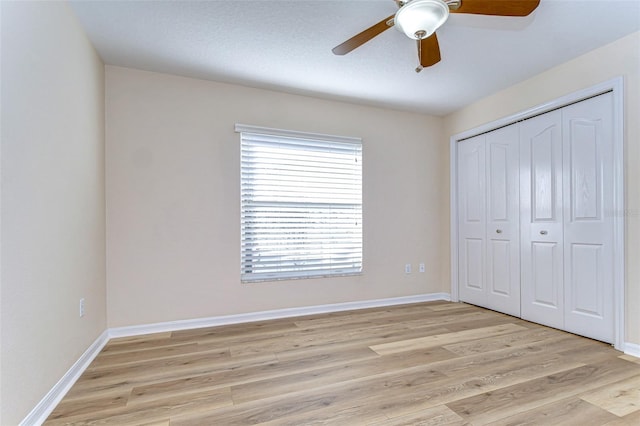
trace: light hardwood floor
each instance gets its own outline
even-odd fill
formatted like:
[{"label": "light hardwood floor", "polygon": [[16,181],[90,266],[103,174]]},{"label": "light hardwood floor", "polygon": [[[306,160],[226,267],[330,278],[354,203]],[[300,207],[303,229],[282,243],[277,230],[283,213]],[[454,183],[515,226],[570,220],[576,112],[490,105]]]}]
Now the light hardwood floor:
[{"label": "light hardwood floor", "polygon": [[640,359],[624,355],[605,344],[465,304],[442,302],[432,302],[148,335],[111,340],[50,416],[46,424],[187,425],[465,425],[521,425],[640,425]]}]

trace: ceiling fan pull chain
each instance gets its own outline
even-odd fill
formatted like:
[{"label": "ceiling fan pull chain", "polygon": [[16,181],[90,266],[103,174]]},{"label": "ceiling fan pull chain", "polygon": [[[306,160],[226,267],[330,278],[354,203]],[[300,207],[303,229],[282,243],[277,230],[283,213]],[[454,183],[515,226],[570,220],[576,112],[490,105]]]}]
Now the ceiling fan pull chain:
[{"label": "ceiling fan pull chain", "polygon": [[416,42],[417,42],[418,54],[418,65],[415,70],[416,73],[418,73],[422,71],[424,67],[422,65],[422,54],[421,43],[421,39],[417,39]]}]

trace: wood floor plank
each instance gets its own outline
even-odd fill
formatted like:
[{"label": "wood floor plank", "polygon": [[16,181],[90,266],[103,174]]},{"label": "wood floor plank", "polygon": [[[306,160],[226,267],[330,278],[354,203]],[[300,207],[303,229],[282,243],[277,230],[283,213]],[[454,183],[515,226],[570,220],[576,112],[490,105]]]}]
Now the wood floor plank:
[{"label": "wood floor plank", "polygon": [[450,377],[471,377],[483,373],[501,370],[515,372],[521,367],[538,365],[542,367],[549,365],[563,365],[572,368],[585,365],[575,359],[557,353],[572,344],[572,339],[559,337],[534,343],[524,346],[516,346],[462,357],[432,364],[431,368]]},{"label": "wood floor plank", "polygon": [[598,389],[581,395],[581,399],[621,417],[640,410],[640,375],[619,381]]},{"label": "wood floor plank", "polygon": [[576,397],[572,397],[564,400],[553,402],[531,410],[489,423],[492,426],[509,426],[560,425],[564,424],[569,425],[594,426],[602,425],[617,419],[614,415],[600,408],[590,404]]},{"label": "wood floor plank", "polygon": [[214,337],[218,339],[233,338],[240,336],[251,336],[286,332],[298,328],[295,324],[295,320],[290,318],[278,319],[263,321],[248,322],[218,326],[181,330],[172,332],[170,338],[177,341],[198,339],[199,340]]},{"label": "wood floor plank", "polygon": [[459,332],[471,330],[476,330],[488,327],[493,327],[499,325],[506,325],[522,327],[523,331],[527,329],[512,318],[507,316],[497,317],[489,316],[489,317],[467,320],[456,321],[446,325],[446,328],[451,332]]},{"label": "wood floor plank", "polygon": [[[493,314],[477,308],[468,306],[463,309],[459,309],[452,313],[427,310],[423,307],[418,309],[406,307],[400,311],[397,309],[389,309],[384,311],[376,310],[372,310],[366,313],[358,313],[338,318],[339,322],[342,326],[365,325],[381,325],[401,322],[405,324],[409,324],[414,321],[417,324],[429,324],[429,323],[471,320],[475,318],[480,318],[485,319],[493,316]],[[332,317],[320,317],[311,319],[299,320],[294,323],[302,329],[312,329],[331,328],[335,327],[337,319]]]},{"label": "wood floor plank", "polygon": [[439,405],[399,417],[393,418],[385,418],[384,420],[374,423],[370,423],[369,426],[461,426],[467,424],[463,419],[445,405]]},{"label": "wood floor plank", "polygon": [[128,352],[145,350],[185,343],[183,342],[175,342],[171,340],[171,332],[167,333],[148,335],[152,337],[148,338],[144,336],[137,336],[130,338],[119,338],[109,341],[107,345],[102,349],[101,354],[113,354],[121,352]]},{"label": "wood floor plank", "polygon": [[[289,424],[293,425],[320,424],[320,421],[330,421],[337,418],[344,424],[360,424],[364,422],[374,422],[385,418],[385,412],[390,406],[387,402],[391,396],[398,395],[405,389],[434,382],[434,375],[428,371],[413,371],[393,377],[366,379],[315,389],[309,389],[300,392],[267,398],[260,401],[251,401],[232,408],[223,409],[205,416],[173,417],[171,422],[180,425],[222,424],[227,425],[256,424]],[[403,405],[407,398],[403,398],[399,403]]]},{"label": "wood floor plank", "polygon": [[169,339],[173,332],[169,331],[165,332],[146,334],[133,336],[123,337],[117,337],[110,340],[108,346],[113,347],[117,346],[121,344],[126,346],[130,348],[136,344],[142,344],[158,340],[163,341]]},{"label": "wood floor plank", "polygon": [[[590,364],[515,385],[463,399],[446,404],[455,412],[467,420],[475,423],[484,424],[496,421],[506,416],[514,415],[549,403],[555,400],[574,396],[585,391],[611,384],[628,376],[630,371],[625,361],[616,358],[599,363]],[[640,365],[639,368],[631,370],[640,375]]]},{"label": "wood floor plank", "polygon": [[625,416],[611,421],[606,423],[605,426],[636,426],[640,425],[640,411],[636,411]]},{"label": "wood floor plank", "polygon": [[99,354],[92,363],[92,368],[103,366],[112,366],[138,362],[142,359],[146,360],[151,360],[169,358],[179,355],[187,354],[197,352],[198,347],[198,343],[184,343],[177,345],[155,347],[151,349],[144,350],[144,352],[136,351],[118,352],[114,353],[107,352]]},{"label": "wood floor plank", "polygon": [[[218,411],[199,414],[178,415],[171,418],[171,426],[190,426],[213,425],[238,426],[253,425],[277,422],[286,424],[288,418],[293,422],[300,422],[300,416],[330,407],[339,399],[339,395],[328,395],[320,397],[313,394],[304,398],[290,398],[286,400],[280,400],[275,405],[273,400],[269,399],[266,404],[244,404],[232,409],[216,410]],[[323,418],[329,417],[336,414],[323,413]],[[329,412],[336,413],[336,409]],[[296,424],[305,424],[304,421]]]},{"label": "wood floor plank", "polygon": [[335,345],[343,346],[365,345],[369,346],[400,338],[410,339],[421,336],[448,332],[446,328],[439,325],[433,325],[418,330],[412,329],[400,324],[371,327],[365,327],[358,330],[344,331],[340,328],[335,328],[322,334],[322,336],[314,336],[308,333],[302,333],[290,336],[286,339],[280,339],[260,340],[240,345],[234,345],[230,347],[232,356],[250,355],[268,352],[282,352],[307,348]]},{"label": "wood floor plank", "polygon": [[356,362],[376,357],[375,353],[366,349],[351,350],[329,354],[328,356],[315,356],[291,359],[284,361],[276,360],[267,364],[262,363],[230,369],[222,369],[210,373],[189,375],[175,379],[133,388],[131,395],[132,400],[156,398],[160,395],[186,393],[223,387],[232,387],[236,389],[246,383],[259,382],[271,382],[293,374],[325,366],[325,370],[337,369],[349,362]]},{"label": "wood floor plank", "polygon": [[210,353],[203,353],[189,354],[165,360],[155,360],[122,366],[115,366],[111,368],[104,367],[98,370],[87,370],[79,379],[69,392],[69,396],[77,396],[81,394],[109,392],[120,386],[137,386],[145,384],[151,384],[164,381],[202,374],[209,374],[216,371],[227,371],[240,363],[247,368],[257,365],[264,365],[278,361],[274,354],[264,354],[260,356],[243,359],[230,359],[227,352],[219,352],[215,351]]},{"label": "wood floor plank", "polygon": [[191,425],[263,425],[278,426],[341,425],[454,425],[569,424],[623,426],[640,425],[640,410],[635,407],[640,378],[640,363],[602,343],[466,304],[439,301],[219,326],[118,339],[109,342],[48,418],[46,425],[70,424],[85,425],[100,424],[162,426]]},{"label": "wood floor plank", "polygon": [[474,340],[485,337],[490,337],[498,335],[512,333],[525,330],[525,328],[517,325],[509,324],[501,324],[503,325],[492,326],[476,329],[435,335],[395,341],[371,346],[374,351],[381,355],[437,346],[441,346],[467,340]]},{"label": "wood floor plank", "polygon": [[461,302],[459,303],[448,303],[430,304],[426,308],[432,311],[442,312],[445,311],[449,312],[451,311],[455,311],[459,310],[472,308],[473,309],[478,309],[477,307]]},{"label": "wood floor plank", "polygon": [[610,359],[617,356],[620,353],[608,344],[591,340],[586,338],[579,338],[579,340],[575,340],[569,349],[558,352],[562,355],[569,357],[574,357],[579,356],[582,362],[586,364],[591,364]]},{"label": "wood floor plank", "polygon": [[487,392],[491,392],[507,387],[527,382],[551,373],[566,371],[576,366],[575,362],[564,360],[560,363],[549,364],[546,360],[537,361],[532,359],[510,369],[503,366],[499,362],[489,368],[484,368],[474,375],[450,378],[447,380],[412,389],[413,393],[419,395],[414,399],[407,402],[406,397],[395,395],[387,396],[385,414],[392,418],[405,415],[412,412],[472,397]]},{"label": "wood floor plank", "polygon": [[452,352],[461,356],[486,352],[490,352],[504,348],[519,346],[545,341],[553,337],[566,337],[566,333],[556,330],[547,328],[541,329],[528,329],[518,332],[502,335],[471,340],[458,343],[442,345],[444,348]]},{"label": "wood floor plank", "polygon": [[[266,398],[275,393],[280,395],[303,391],[312,386],[316,388],[328,385],[384,375],[396,375],[404,369],[420,366],[439,360],[451,358],[451,354],[446,350],[439,348],[434,348],[430,350],[421,350],[410,353],[396,354],[384,357],[377,356],[374,358],[364,359],[331,367],[307,369],[299,373],[284,375],[276,378],[251,382],[232,387],[232,394],[235,403],[239,403]],[[434,373],[433,377],[445,377],[440,373]]]},{"label": "wood floor plank", "polygon": [[149,422],[140,423],[140,425],[138,426],[170,426],[170,420],[168,417],[167,419],[157,420],[156,420]]},{"label": "wood floor plank", "polygon": [[66,424],[71,423],[86,425],[104,424],[109,425],[130,426],[139,425],[146,422],[150,423],[163,421],[174,416],[186,413],[210,412],[219,408],[232,405],[229,389],[223,390],[218,389],[201,393],[175,396],[170,400],[164,399],[153,400],[144,405],[127,405],[123,407],[110,408],[53,419],[50,417],[45,424],[50,425]]},{"label": "wood floor plank", "polygon": [[632,362],[639,364],[640,364],[640,358],[629,355],[624,354],[619,356],[620,359],[623,359],[627,361]]},{"label": "wood floor plank", "polygon": [[[195,360],[200,359],[210,361],[222,362],[226,360],[230,361],[230,351],[228,347],[217,347],[211,350],[202,351],[197,343],[196,346],[190,346],[191,351],[179,353],[174,353],[165,357],[147,357],[147,350],[141,353],[136,351],[134,356],[130,359],[123,363],[115,362],[103,362],[108,359],[99,356],[90,364],[86,372],[88,376],[100,377],[114,374],[121,371],[135,370],[141,368],[148,369],[152,369],[158,366],[162,366],[167,367],[181,364],[186,365],[190,364]],[[122,353],[117,354],[122,356]]]},{"label": "wood floor plank", "polygon": [[53,410],[49,417],[50,420],[73,418],[79,416],[90,415],[96,412],[105,411],[109,411],[115,409],[124,407],[127,405],[130,389],[120,387],[119,392],[112,396],[93,398],[89,400],[85,399],[81,400],[77,400],[66,398]]}]

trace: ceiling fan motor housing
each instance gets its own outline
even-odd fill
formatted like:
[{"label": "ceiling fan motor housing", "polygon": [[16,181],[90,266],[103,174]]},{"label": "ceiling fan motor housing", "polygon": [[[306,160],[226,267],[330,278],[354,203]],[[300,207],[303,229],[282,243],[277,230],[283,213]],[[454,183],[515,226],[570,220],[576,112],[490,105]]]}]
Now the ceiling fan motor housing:
[{"label": "ceiling fan motor housing", "polygon": [[418,40],[431,36],[447,19],[449,15],[449,6],[442,0],[411,0],[402,6],[397,12],[394,18],[394,22],[397,29],[401,31],[410,38]]}]

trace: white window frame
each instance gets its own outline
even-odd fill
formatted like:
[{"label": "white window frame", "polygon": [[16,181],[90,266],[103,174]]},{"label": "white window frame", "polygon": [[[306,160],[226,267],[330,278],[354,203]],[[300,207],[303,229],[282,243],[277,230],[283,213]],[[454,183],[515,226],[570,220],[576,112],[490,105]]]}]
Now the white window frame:
[{"label": "white window frame", "polygon": [[[236,124],[235,131],[240,134],[241,152],[241,278],[242,283],[252,282],[357,275],[362,273],[363,248],[362,225],[362,142],[360,138],[321,134]],[[317,225],[309,223],[311,215],[321,222]],[[295,226],[296,232],[286,233],[283,229]],[[312,174],[311,168],[319,171]],[[255,251],[260,259],[255,259]],[[308,181],[306,185],[299,184]]]}]

